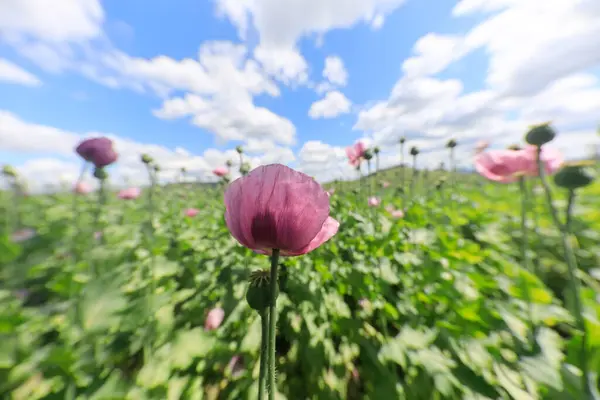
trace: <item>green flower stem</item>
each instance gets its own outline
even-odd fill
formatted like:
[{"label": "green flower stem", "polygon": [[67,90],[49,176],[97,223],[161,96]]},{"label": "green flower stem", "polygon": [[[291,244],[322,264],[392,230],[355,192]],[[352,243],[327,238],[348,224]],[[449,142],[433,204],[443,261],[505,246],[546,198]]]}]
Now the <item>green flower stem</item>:
[{"label": "green flower stem", "polygon": [[269,321],[269,314],[267,310],[263,310],[260,314],[261,322],[261,343],[260,360],[259,383],[259,389],[258,400],[264,400],[264,396],[266,389],[266,376],[268,353],[268,343]]},{"label": "green flower stem", "polygon": [[151,316],[154,308],[154,295],[156,290],[154,277],[155,275],[155,265],[154,246],[155,242],[154,237],[154,224],[153,226],[155,212],[154,197],[154,193],[156,186],[156,177],[153,168],[150,164],[146,164],[146,167],[150,183],[150,187],[148,193],[148,210],[149,218],[147,236],[148,234],[151,258],[148,273],[148,278],[150,282],[147,294],[147,299],[148,314],[150,317],[147,330],[147,339],[144,351],[144,357],[149,357],[152,351],[151,340],[154,329],[153,320]]},{"label": "green flower stem", "polygon": [[406,208],[407,204],[406,200],[407,194],[406,187],[405,189],[406,177],[406,167],[404,164],[404,143],[401,143],[401,165],[402,175],[401,186],[404,190],[403,194],[403,198],[402,207]]},{"label": "green flower stem", "polygon": [[411,189],[411,201],[415,200],[416,185],[417,177],[417,168],[416,170],[417,162],[417,157],[415,154],[413,157],[413,168],[412,172]]},{"label": "green flower stem", "polygon": [[276,322],[277,318],[276,311],[277,287],[278,283],[278,271],[279,249],[273,249],[271,258],[270,281],[270,294],[269,317],[269,333],[268,353],[269,357],[268,364],[269,399],[270,400],[274,400],[275,398],[276,387],[275,380],[275,361],[276,356],[275,352],[276,334]]},{"label": "green flower stem", "polygon": [[561,233],[561,237],[568,269],[569,283],[574,302],[574,309],[577,327],[581,331],[582,337],[580,354],[581,360],[581,371],[582,369],[581,383],[588,399],[598,399],[597,390],[589,371],[587,351],[587,344],[588,338],[583,311],[580,282],[577,272],[577,263],[570,240],[570,235],[572,215],[572,211],[575,199],[575,194],[574,190],[569,190],[568,204],[566,212],[566,223],[563,225],[560,220],[556,209],[553,204],[553,199],[551,190],[545,174],[545,167],[541,158],[541,146],[537,147],[537,156],[538,174],[544,188],[548,204],[554,223]]},{"label": "green flower stem", "polygon": [[[531,271],[529,260],[527,253],[528,247],[528,230],[526,224],[527,220],[528,200],[525,178],[521,177],[519,180],[519,184],[521,193],[521,255],[522,263],[527,271]],[[532,329],[530,332],[531,336],[530,339],[532,344],[534,339],[533,334],[533,330],[535,327],[535,322],[533,318],[533,307],[530,295],[529,287],[528,283],[525,279],[521,278],[522,284],[522,289],[524,293],[529,315],[529,320]]]},{"label": "green flower stem", "polygon": [[[81,232],[80,231],[80,224],[78,223],[79,215],[78,199],[78,195],[73,189],[72,198],[72,205],[73,221],[73,225],[75,229],[75,236],[72,242],[72,253],[75,257],[76,245],[76,239],[80,237]],[[88,165],[87,161],[84,161],[78,178],[75,184],[78,185],[83,179],[87,170]]]},{"label": "green flower stem", "polygon": [[[100,232],[100,243],[104,244],[104,240],[103,229],[101,229],[100,218],[102,210],[106,203],[106,190],[105,179],[99,179],[99,186],[97,204],[94,216],[93,231],[92,235],[95,235],[95,232]],[[95,278],[97,273],[96,268],[95,261],[92,260],[90,264],[91,269],[90,274]]]},{"label": "green flower stem", "polygon": [[[533,214],[533,229],[534,237],[539,237],[539,218],[537,197],[535,191],[535,185],[533,181],[529,187],[529,204],[528,209],[530,209]],[[535,274],[540,278],[542,277],[542,272],[540,262],[541,257],[534,257],[534,264],[533,269]]]}]

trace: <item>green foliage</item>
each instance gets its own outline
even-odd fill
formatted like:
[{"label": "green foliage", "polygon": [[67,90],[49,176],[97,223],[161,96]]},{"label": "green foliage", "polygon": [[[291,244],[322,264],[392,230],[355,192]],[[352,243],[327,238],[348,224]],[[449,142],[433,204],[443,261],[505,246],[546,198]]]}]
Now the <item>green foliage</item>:
[{"label": "green foliage", "polygon": [[[395,182],[386,190],[370,181],[338,184],[331,200],[331,214],[342,223],[338,235],[307,256],[281,259],[277,338],[277,388],[281,399],[583,399],[578,374],[581,335],[574,330],[561,245],[541,197],[531,204],[538,216],[538,235],[530,234],[530,256],[540,272],[526,271],[520,254],[519,199],[517,187],[485,184],[469,174],[436,191],[433,187],[443,173],[420,174],[411,205],[402,205],[400,169],[376,173],[371,179]],[[252,253],[235,242],[224,225],[222,188],[181,185],[159,189],[155,196],[156,217],[149,223],[146,198],[124,203],[112,195],[99,220],[104,229],[103,241],[94,240],[93,216],[96,197],[78,198],[79,217],[73,223],[72,198],[67,195],[30,197],[21,204],[22,225],[36,229],[37,237],[15,244],[3,219],[0,234],[0,397],[15,399],[256,399],[260,340],[260,318],[245,301],[251,271],[269,267],[268,257]],[[584,277],[591,369],[600,373],[599,243],[600,213],[597,207],[598,185],[582,188],[573,223],[576,256]],[[222,307],[226,316],[218,330],[204,330],[205,315],[213,307]],[[369,185],[384,201],[379,208],[367,208]],[[406,209],[405,218],[395,219],[383,208]],[[182,216],[188,206],[202,210],[194,219]],[[9,197],[1,199],[3,209],[11,208]],[[235,355],[240,357],[238,368],[229,365]]]}]

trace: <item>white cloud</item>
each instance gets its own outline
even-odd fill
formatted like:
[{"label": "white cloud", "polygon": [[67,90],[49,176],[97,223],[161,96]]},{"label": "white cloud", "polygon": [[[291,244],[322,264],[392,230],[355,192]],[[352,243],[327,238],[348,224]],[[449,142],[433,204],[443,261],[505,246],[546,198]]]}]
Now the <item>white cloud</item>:
[{"label": "white cloud", "polygon": [[250,98],[242,96],[238,98],[218,98],[208,101],[196,95],[188,94],[181,98],[174,98],[166,100],[160,109],[153,111],[156,116],[163,119],[175,119],[185,117],[192,117],[192,123],[197,126],[212,131],[221,141],[242,140],[253,138],[266,138],[289,146],[295,142],[295,127],[290,121],[277,115],[265,108],[255,106]]},{"label": "white cloud", "polygon": [[494,1],[487,3],[464,0],[455,7],[455,14],[464,14],[470,12],[501,10],[479,24],[468,33],[465,39],[465,46],[471,50],[482,48],[489,54],[490,62],[487,82],[494,89],[507,96],[528,96],[538,93],[554,80],[579,72],[585,71],[600,64],[600,2],[593,0],[549,0],[541,2],[534,0],[506,1]]},{"label": "white cloud", "polygon": [[39,78],[15,64],[5,59],[0,58],[0,81],[11,83],[19,84],[27,86],[38,86],[42,84]]},{"label": "white cloud", "polygon": [[325,66],[323,72],[323,77],[333,84],[340,86],[346,86],[348,78],[348,74],[346,70],[343,62],[341,58],[337,56],[328,56],[325,61]]},{"label": "white cloud", "polygon": [[314,119],[321,118],[333,118],[349,112],[351,107],[351,103],[340,91],[335,91],[331,92],[328,92],[323,99],[317,101],[312,104],[309,110],[309,116]]},{"label": "white cloud", "polygon": [[403,4],[405,0],[229,0],[216,0],[218,14],[226,17],[236,26],[241,37],[246,39],[250,26],[254,27],[258,33],[260,52],[257,57],[266,65],[268,70],[277,70],[278,79],[293,81],[304,76],[306,68],[301,72],[301,67],[306,67],[306,63],[295,47],[302,37],[314,35],[320,37],[330,30],[348,28],[363,21],[377,28],[381,26],[385,17]]},{"label": "white cloud", "polygon": [[461,37],[450,35],[441,35],[434,33],[428,33],[417,41],[413,49],[416,55],[405,60],[402,66],[404,73],[409,77],[433,75],[438,73],[445,69],[452,61],[461,57],[465,51],[461,48],[462,42]]},{"label": "white cloud", "polygon": [[258,46],[254,51],[255,58],[260,61],[265,70],[270,74],[286,84],[302,84],[307,82],[308,78],[308,65],[306,61],[296,48],[270,48],[262,46]]},{"label": "white cloud", "polygon": [[0,36],[7,37],[12,39],[33,37],[42,38],[48,42],[82,41],[92,39],[101,35],[101,26],[104,20],[103,10],[98,0],[53,0],[50,7],[47,0],[3,0],[0,6]]}]

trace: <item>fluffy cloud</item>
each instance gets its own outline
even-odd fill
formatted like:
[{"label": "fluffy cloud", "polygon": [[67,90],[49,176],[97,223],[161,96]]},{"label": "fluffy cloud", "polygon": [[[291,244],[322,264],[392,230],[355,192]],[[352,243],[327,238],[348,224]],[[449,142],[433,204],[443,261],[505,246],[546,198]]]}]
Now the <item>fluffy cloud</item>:
[{"label": "fluffy cloud", "polygon": [[595,0],[550,0],[542,2],[535,0],[496,0],[487,2],[468,0],[463,0],[454,8],[454,14],[459,15],[496,10],[497,12],[476,26],[466,35],[464,45],[471,51],[482,48],[489,54],[490,60],[487,83],[505,96],[529,96],[538,93],[554,80],[592,68],[600,63],[600,3]]},{"label": "fluffy cloud", "polygon": [[41,81],[36,76],[13,63],[5,59],[0,58],[0,81],[11,83],[19,84],[27,86],[37,86],[41,85]]},{"label": "fluffy cloud", "polygon": [[333,84],[340,86],[344,86],[347,84],[348,74],[346,70],[343,62],[341,58],[337,56],[330,56],[326,58],[323,73],[323,77]]},{"label": "fluffy cloud", "polygon": [[104,20],[104,14],[99,0],[53,0],[50,7],[46,0],[3,0],[1,5],[0,20],[0,36],[12,40],[20,41],[31,37],[42,38],[48,42],[74,42],[83,41],[95,38],[101,35],[101,27]]},{"label": "fluffy cloud", "polygon": [[333,118],[350,111],[351,103],[341,92],[337,91],[327,92],[324,98],[312,104],[309,110],[309,116],[314,119],[321,118]]},{"label": "fluffy cloud", "polygon": [[[406,0],[289,0],[285,1],[273,0],[216,0],[218,14],[226,17],[237,27],[241,37],[245,38],[251,26],[255,27],[260,39],[260,58],[269,70],[276,69],[279,73],[279,78],[293,80],[305,75],[298,69],[307,64],[299,61],[302,56],[296,51],[296,45],[300,38],[312,35],[321,36],[330,30],[348,28],[362,21],[370,24],[375,28],[381,27],[385,16],[393,11],[403,4]],[[289,54],[294,51],[294,57],[287,56],[282,59],[277,54]]]}]

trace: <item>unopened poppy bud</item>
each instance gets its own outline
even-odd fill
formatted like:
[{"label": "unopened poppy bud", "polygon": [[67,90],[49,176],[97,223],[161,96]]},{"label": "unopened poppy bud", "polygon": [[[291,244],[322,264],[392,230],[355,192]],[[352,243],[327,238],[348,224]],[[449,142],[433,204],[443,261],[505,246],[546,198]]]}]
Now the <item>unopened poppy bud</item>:
[{"label": "unopened poppy bud", "polygon": [[376,155],[380,153],[380,148],[378,147],[374,147],[374,151],[373,149],[374,154],[376,154]]},{"label": "unopened poppy bud", "polygon": [[104,168],[95,168],[94,173],[94,177],[102,181],[107,179],[108,177],[108,175]]},{"label": "unopened poppy bud", "polygon": [[242,175],[246,175],[250,170],[250,165],[248,163],[244,162],[240,167],[240,169],[239,170]]},{"label": "unopened poppy bud", "polygon": [[2,170],[3,175],[10,177],[15,178],[17,177],[17,173],[15,169],[11,166],[9,165],[5,165],[3,168],[3,172]]},{"label": "unopened poppy bud", "polygon": [[401,137],[399,140],[399,141],[400,144],[404,144],[406,142],[406,138],[405,137]]},{"label": "unopened poppy bud", "polygon": [[447,142],[446,147],[447,147],[451,149],[456,147],[457,145],[457,144],[456,140],[452,139],[451,139]]},{"label": "unopened poppy bud", "polygon": [[549,122],[546,123],[530,127],[529,131],[526,134],[525,139],[527,143],[533,145],[537,146],[541,146],[551,141],[556,137],[556,133],[552,127],[551,127]]},{"label": "unopened poppy bud", "polygon": [[142,154],[141,159],[142,163],[147,164],[151,164],[153,161],[152,157],[147,154]]},{"label": "unopened poppy bud", "polygon": [[415,156],[419,154],[419,152],[418,148],[413,146],[414,147],[411,147],[410,151],[410,155]]},{"label": "unopened poppy bud", "polygon": [[567,189],[573,190],[590,185],[594,181],[595,177],[593,170],[588,167],[584,164],[571,164],[565,166],[555,174],[554,179],[557,186]]},{"label": "unopened poppy bud", "polygon": [[236,145],[236,150],[238,154],[242,154],[243,152],[243,150],[242,146],[238,145],[237,147]]},{"label": "unopened poppy bud", "polygon": [[233,164],[231,160],[227,160],[226,162],[226,166],[229,167],[231,167]]},{"label": "unopened poppy bud", "polygon": [[[251,273],[248,289],[246,295],[246,299],[250,307],[251,308],[259,312],[266,310],[271,305],[270,288],[270,274],[268,270],[256,270]],[[276,297],[278,297],[279,291],[278,285],[276,285]]]}]

